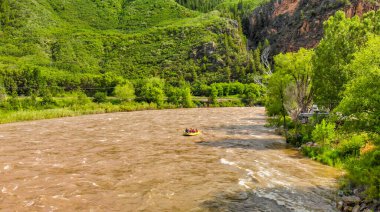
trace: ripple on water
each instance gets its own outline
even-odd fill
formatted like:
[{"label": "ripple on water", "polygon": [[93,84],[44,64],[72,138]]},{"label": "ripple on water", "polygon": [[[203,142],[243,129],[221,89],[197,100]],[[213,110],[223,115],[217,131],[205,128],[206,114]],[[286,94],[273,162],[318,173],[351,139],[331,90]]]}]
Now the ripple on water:
[{"label": "ripple on water", "polygon": [[[336,171],[332,169],[299,157],[294,157],[294,152],[287,151],[285,146],[275,146],[283,141],[281,137],[275,135],[272,129],[265,128],[265,108],[206,108],[199,109],[159,110],[84,116],[4,125],[0,125],[1,137],[12,138],[2,143],[0,148],[1,180],[1,194],[8,194],[1,197],[2,204],[0,208],[11,208],[16,211],[30,210],[35,211],[43,210],[52,211],[57,210],[68,211],[83,210],[116,211],[120,210],[173,211],[209,210],[215,211],[286,211],[298,209],[308,211],[321,208],[327,211],[333,208],[333,203],[328,197],[328,192],[335,184]],[[182,130],[188,126],[204,130],[202,135],[193,137],[182,137]],[[196,141],[205,141],[202,145]]]}]

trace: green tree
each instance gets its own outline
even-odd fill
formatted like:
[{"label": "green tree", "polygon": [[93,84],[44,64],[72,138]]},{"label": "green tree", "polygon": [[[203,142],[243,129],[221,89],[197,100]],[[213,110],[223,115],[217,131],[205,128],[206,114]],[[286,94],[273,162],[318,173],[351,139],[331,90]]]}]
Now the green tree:
[{"label": "green tree", "polygon": [[159,78],[148,78],[150,79],[145,79],[141,88],[140,96],[139,96],[142,100],[150,103],[151,102],[157,103],[159,106],[163,104],[165,99],[164,87],[165,83],[164,80],[163,80]]},{"label": "green tree", "polygon": [[275,63],[275,71],[280,75],[287,76],[288,79],[290,79],[289,83],[286,87],[287,97],[288,97],[287,102],[294,101],[295,104],[291,104],[293,108],[288,108],[289,111],[291,111],[292,118],[295,120],[301,112],[308,112],[308,109],[312,102],[312,87],[311,83],[312,71],[312,66],[311,61],[313,54],[313,50],[307,50],[302,48],[297,52],[293,53],[279,54],[274,57]]},{"label": "green tree", "polygon": [[218,89],[214,83],[213,85],[211,85],[209,100],[210,103],[216,105],[218,104],[217,98],[218,96]]},{"label": "green tree", "polygon": [[253,106],[258,100],[258,98],[262,96],[261,91],[262,90],[260,85],[254,84],[255,83],[251,83],[246,85],[245,93],[243,99],[244,102],[248,105]]},{"label": "green tree", "polygon": [[136,96],[135,95],[135,90],[133,84],[129,81],[125,81],[123,84],[116,86],[114,92],[115,96],[124,101],[129,101],[133,100]]},{"label": "green tree", "polygon": [[168,102],[178,106],[179,105],[180,105],[182,98],[182,91],[181,89],[177,87],[169,86],[167,89],[166,93]]},{"label": "green tree", "polygon": [[265,102],[267,114],[270,116],[278,116],[282,117],[283,121],[283,127],[286,133],[287,128],[286,123],[286,116],[288,115],[288,111],[286,110],[286,106],[288,103],[289,99],[286,95],[286,90],[289,85],[291,81],[290,77],[287,75],[283,75],[279,72],[277,72],[270,76],[267,87],[266,104]]},{"label": "green tree", "polygon": [[190,87],[186,86],[187,87],[182,88],[182,103],[183,107],[189,108],[193,107],[194,104],[192,100],[191,90]]},{"label": "green tree", "polygon": [[380,53],[380,36],[371,36],[368,41],[365,47],[353,55],[356,58],[348,65],[347,69],[351,69],[354,74],[354,79],[347,83],[345,91],[343,93],[343,99],[339,104],[335,111],[341,113],[347,117],[345,121],[345,126],[351,128],[350,130],[364,130],[380,132],[380,92],[379,94],[380,86]]},{"label": "green tree", "polygon": [[342,98],[341,93],[344,89],[345,84],[352,78],[352,70],[345,68],[353,58],[353,54],[366,42],[368,32],[379,33],[379,28],[380,12],[373,12],[364,16],[363,20],[356,17],[350,19],[345,17],[344,12],[340,11],[326,21],[324,24],[324,36],[315,51],[315,56],[313,60],[313,74],[314,98],[317,103],[331,109],[335,108],[338,105]]}]

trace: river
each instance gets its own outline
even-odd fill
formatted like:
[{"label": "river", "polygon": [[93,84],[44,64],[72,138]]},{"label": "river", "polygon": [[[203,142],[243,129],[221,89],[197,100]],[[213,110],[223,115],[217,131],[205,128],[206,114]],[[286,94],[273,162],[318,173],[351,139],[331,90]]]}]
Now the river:
[{"label": "river", "polygon": [[[16,211],[68,211],[77,210],[100,211],[298,211],[335,211],[334,199],[337,180],[341,173],[337,170],[303,157],[295,150],[286,146],[283,138],[275,134],[274,129],[265,127],[266,120],[265,109],[260,107],[250,108],[209,108],[142,111],[95,115],[16,123],[0,125],[0,209]],[[201,136],[187,137],[182,136],[182,132],[187,126],[203,130]]]}]

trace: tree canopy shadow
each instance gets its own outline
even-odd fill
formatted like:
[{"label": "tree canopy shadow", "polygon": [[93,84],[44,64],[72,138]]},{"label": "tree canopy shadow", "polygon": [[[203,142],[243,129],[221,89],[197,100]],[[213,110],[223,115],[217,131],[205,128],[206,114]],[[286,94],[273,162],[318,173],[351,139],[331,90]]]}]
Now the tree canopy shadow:
[{"label": "tree canopy shadow", "polygon": [[220,131],[224,131],[228,135],[266,135],[272,133],[273,133],[271,128],[268,128],[263,125],[259,124],[255,124],[251,125],[223,125],[215,127],[209,127],[205,128],[205,130]]}]

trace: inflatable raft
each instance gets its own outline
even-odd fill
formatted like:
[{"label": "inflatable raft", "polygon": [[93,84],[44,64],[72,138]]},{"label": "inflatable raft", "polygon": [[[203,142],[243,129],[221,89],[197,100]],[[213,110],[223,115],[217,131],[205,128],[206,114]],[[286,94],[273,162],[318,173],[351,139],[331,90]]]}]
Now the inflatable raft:
[{"label": "inflatable raft", "polygon": [[195,136],[200,134],[202,132],[198,131],[196,132],[183,132],[183,135],[186,136]]}]

